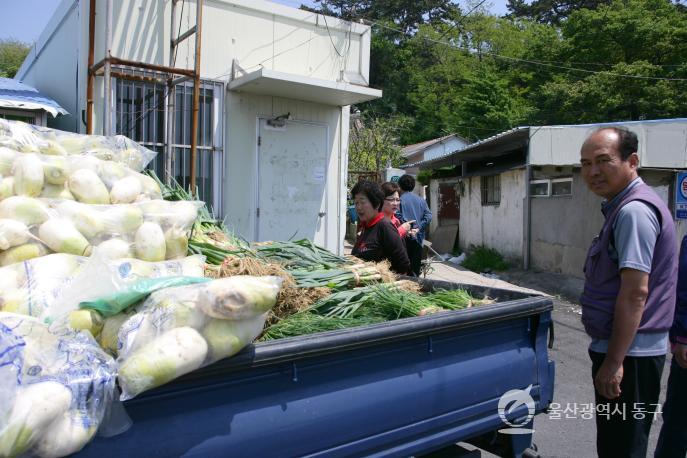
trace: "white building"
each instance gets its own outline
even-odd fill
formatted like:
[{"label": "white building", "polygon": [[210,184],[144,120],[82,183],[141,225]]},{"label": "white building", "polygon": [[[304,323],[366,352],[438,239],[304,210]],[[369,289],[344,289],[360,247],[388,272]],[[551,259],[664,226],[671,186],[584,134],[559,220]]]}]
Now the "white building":
[{"label": "white building", "polygon": [[[449,135],[418,143],[404,146],[401,151],[402,155],[406,160],[406,164],[412,164],[430,160],[450,154],[462,149],[469,145],[469,141],[456,134]],[[411,167],[406,170],[408,174],[416,175],[419,170],[417,167]]]},{"label": "white building", "polygon": [[[367,87],[369,72],[370,27],[258,0],[205,0],[203,10],[200,71],[202,81],[199,118],[197,181],[200,197],[210,204],[234,232],[250,241],[309,238],[336,252],[341,252],[345,225],[345,189],[350,105],[380,97],[381,91]],[[84,112],[87,106],[89,0],[63,0],[16,76],[57,101],[72,114],[55,120],[54,127],[85,133]],[[126,135],[159,153],[164,150],[168,121],[175,125],[174,154],[174,177],[187,184],[190,171],[190,130],[192,81],[176,84],[173,120],[167,120],[166,85],[160,73],[115,64],[112,71],[152,78],[136,81],[113,77],[111,93],[112,132]],[[194,38],[186,39],[171,56],[171,1],[114,0],[111,54],[119,59],[192,69],[194,65]],[[96,0],[94,62],[105,57],[105,0]],[[104,117],[103,77],[97,77],[94,94],[94,133],[102,132]],[[177,15],[184,4],[174,37],[195,25],[195,1],[177,2]],[[152,167],[161,172],[164,159],[160,153]]]},{"label": "white building", "polygon": [[[588,190],[580,174],[580,150],[583,142],[592,131],[602,126],[624,126],[636,133],[639,139],[640,175],[664,200],[671,210],[675,210],[676,178],[678,172],[687,169],[687,118],[601,124],[519,127],[467,146],[463,150],[408,166],[426,169],[455,166],[455,176],[430,180],[430,207],[435,215],[430,233],[437,235],[443,233],[442,226],[458,225],[458,243],[464,251],[472,245],[484,245],[494,249],[522,266],[580,276],[587,250],[603,223],[600,207],[602,199]],[[460,197],[451,201],[458,209],[442,208],[441,196],[450,194],[446,189]],[[682,220],[675,221],[680,241],[687,231],[687,224]],[[457,212],[460,221],[454,221]],[[454,246],[452,241],[443,245]]]}]

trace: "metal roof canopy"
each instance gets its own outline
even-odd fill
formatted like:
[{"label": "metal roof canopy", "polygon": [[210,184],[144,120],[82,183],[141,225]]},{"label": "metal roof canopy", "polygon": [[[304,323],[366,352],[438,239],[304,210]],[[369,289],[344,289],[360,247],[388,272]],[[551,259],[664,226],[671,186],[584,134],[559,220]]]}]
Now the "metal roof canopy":
[{"label": "metal roof canopy", "polygon": [[402,166],[403,168],[414,167],[418,167],[421,169],[460,165],[465,161],[500,156],[504,154],[527,146],[529,139],[529,127],[519,127],[472,144],[462,149],[440,157],[417,163]]},{"label": "metal roof canopy", "polygon": [[36,89],[17,80],[6,78],[0,78],[0,107],[21,110],[43,110],[55,117],[59,114],[67,114],[69,113],[54,100],[42,94]]},{"label": "metal roof canopy", "polygon": [[272,70],[264,68],[241,75],[229,83],[228,88],[233,91],[275,96],[286,98],[313,102],[328,105],[343,106],[355,104],[379,98],[382,96],[382,91],[345,82],[339,82],[306,77]]}]

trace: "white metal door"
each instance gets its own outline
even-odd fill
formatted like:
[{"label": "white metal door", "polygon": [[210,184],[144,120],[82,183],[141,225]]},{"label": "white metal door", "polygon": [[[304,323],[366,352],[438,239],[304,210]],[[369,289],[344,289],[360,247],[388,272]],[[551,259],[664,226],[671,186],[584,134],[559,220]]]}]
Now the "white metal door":
[{"label": "white metal door", "polygon": [[316,124],[288,121],[281,127],[271,125],[264,119],[260,119],[258,135],[258,187],[257,232],[256,237],[258,241],[279,240],[295,240],[307,238],[320,245],[326,245],[326,204],[327,160],[328,156],[327,143],[327,126]]}]

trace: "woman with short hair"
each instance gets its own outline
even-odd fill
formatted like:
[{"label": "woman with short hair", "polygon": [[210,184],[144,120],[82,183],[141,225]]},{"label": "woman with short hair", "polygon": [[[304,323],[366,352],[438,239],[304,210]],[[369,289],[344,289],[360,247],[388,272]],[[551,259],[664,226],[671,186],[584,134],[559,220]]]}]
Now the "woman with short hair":
[{"label": "woman with short hair", "polygon": [[410,274],[410,262],[406,252],[405,245],[396,228],[388,218],[381,212],[384,201],[384,193],[378,184],[370,181],[363,181],[356,184],[351,191],[355,204],[355,208],[359,219],[359,232],[351,254],[363,260],[377,262],[388,260],[391,265],[391,270],[399,274]]},{"label": "woman with short hair", "polygon": [[416,221],[408,221],[403,223],[398,219],[396,215],[399,211],[400,207],[400,188],[398,184],[391,182],[387,182],[380,185],[385,196],[382,211],[387,219],[388,218],[397,229],[402,239],[408,236],[414,237],[420,229],[418,228],[412,228],[412,224]]}]

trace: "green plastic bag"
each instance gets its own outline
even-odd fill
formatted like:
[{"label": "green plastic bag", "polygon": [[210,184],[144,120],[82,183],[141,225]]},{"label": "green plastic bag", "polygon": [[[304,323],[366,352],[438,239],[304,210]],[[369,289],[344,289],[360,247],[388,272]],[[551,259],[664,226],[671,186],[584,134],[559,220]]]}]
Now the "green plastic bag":
[{"label": "green plastic bag", "polygon": [[134,283],[129,287],[119,292],[90,301],[84,301],[79,303],[79,308],[95,310],[105,317],[109,317],[117,314],[134,304],[143,300],[153,292],[162,289],[198,283],[210,282],[211,278],[197,277],[176,276],[174,277],[169,277],[145,279],[140,280]]}]

